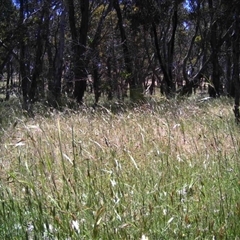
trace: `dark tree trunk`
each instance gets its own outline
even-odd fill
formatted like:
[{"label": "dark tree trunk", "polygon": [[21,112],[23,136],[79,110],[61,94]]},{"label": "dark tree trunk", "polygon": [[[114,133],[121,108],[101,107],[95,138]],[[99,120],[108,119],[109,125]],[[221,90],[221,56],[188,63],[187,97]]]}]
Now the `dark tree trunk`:
[{"label": "dark tree trunk", "polygon": [[141,84],[142,83],[137,82],[137,80],[134,76],[133,71],[131,55],[128,46],[127,39],[124,27],[122,15],[120,6],[118,0],[113,0],[113,5],[116,11],[118,20],[118,25],[120,32],[121,39],[123,51],[125,65],[126,71],[126,84],[129,84],[130,90],[130,98],[132,101],[136,101],[143,100],[143,90]]},{"label": "dark tree trunk", "polygon": [[231,59],[231,54],[229,52],[231,46],[231,42],[230,37],[229,37],[226,42],[225,50],[226,54],[226,69],[225,67],[226,77],[225,75],[226,80],[225,84],[226,92],[227,96],[232,97],[234,97],[234,85],[232,80],[231,67],[232,64]]},{"label": "dark tree trunk", "polygon": [[47,73],[48,79],[48,92],[49,90],[48,97],[51,102],[53,95],[54,97],[54,78],[53,80],[54,72],[54,67],[55,67],[53,54],[52,51],[52,43],[48,40],[46,44],[47,44],[46,47],[48,60],[49,64],[48,69],[48,75]]},{"label": "dark tree trunk", "polygon": [[97,104],[101,95],[101,91],[100,86],[101,82],[100,81],[101,77],[99,73],[99,68],[98,63],[94,63],[93,66],[93,86],[95,98],[95,104]]},{"label": "dark tree trunk", "polygon": [[[193,88],[195,80],[200,78],[199,75],[201,74],[199,74],[194,78],[196,79],[189,79],[189,77],[187,73],[187,64],[192,53],[192,52],[194,45],[195,40],[198,34],[200,22],[200,18],[199,13],[197,16],[197,18],[196,25],[194,34],[190,42],[189,48],[186,55],[185,56],[183,60],[182,73],[183,71],[183,80],[184,78],[186,85],[182,87],[180,91],[181,95],[191,95],[192,93]],[[198,13],[199,11],[200,7],[200,3],[198,3],[196,11]]]},{"label": "dark tree trunk", "polygon": [[[29,94],[28,96],[29,80],[29,71],[27,71],[27,66],[26,62],[27,56],[27,47],[25,41],[25,29],[24,27],[21,33],[20,48],[20,68],[21,82],[21,86],[23,98],[23,109],[28,110]],[[21,25],[24,21],[25,10],[24,7],[24,0],[20,0],[20,23]]]},{"label": "dark tree trunk", "polygon": [[235,102],[234,111],[236,122],[239,123],[240,121],[240,114],[239,110],[240,100],[240,86],[239,71],[240,63],[239,65],[240,55],[240,33],[239,35],[240,21],[239,10],[237,9],[235,14],[234,33],[232,37],[233,59],[233,78],[235,90]]},{"label": "dark tree trunk", "polygon": [[53,57],[53,52],[52,51],[53,45],[49,40],[47,43],[47,52],[49,64],[48,75],[48,91],[49,89],[48,97],[48,101],[52,106],[57,107],[61,98],[62,81],[63,61],[64,50],[65,42],[65,27],[66,13],[65,9],[62,9],[62,12],[60,18],[59,27],[58,29],[55,33],[55,39],[58,39],[58,41],[54,41],[55,43],[54,47],[55,49],[55,53]]},{"label": "dark tree trunk", "polygon": [[111,62],[112,58],[110,57],[108,57],[107,60],[107,72],[108,82],[108,86],[107,90],[108,100],[112,100],[113,98],[113,89],[112,74],[112,67]]},{"label": "dark tree trunk", "polygon": [[41,25],[39,25],[39,27],[37,37],[37,49],[35,59],[35,64],[31,80],[31,84],[30,88],[29,95],[30,102],[34,102],[36,99],[36,92],[37,90],[39,77],[41,73],[42,69],[42,65],[43,45],[43,39],[41,35]]},{"label": "dark tree trunk", "polygon": [[216,54],[214,53],[212,57],[212,72],[211,79],[212,85],[209,85],[209,96],[215,98],[220,96],[220,76],[219,69],[218,54]]},{"label": "dark tree trunk", "polygon": [[157,58],[159,62],[161,69],[163,73],[163,81],[161,85],[161,93],[164,94],[169,95],[171,91],[171,80],[168,74],[168,72],[166,64],[163,60],[160,51],[160,47],[159,45],[157,31],[155,22],[152,22],[152,28],[154,37],[154,41],[155,45]]},{"label": "dark tree trunk", "polygon": [[65,42],[65,19],[66,15],[65,8],[62,12],[60,20],[59,39],[58,48],[57,46],[57,51],[55,59],[54,81],[54,90],[53,94],[55,98],[56,101],[58,102],[61,96],[61,90],[62,86],[61,82],[62,78],[63,58]]},{"label": "dark tree trunk", "polygon": [[90,45],[91,52],[94,59],[92,59],[93,63],[93,84],[95,99],[95,104],[97,104],[101,95],[101,75],[99,72],[100,67],[99,66],[100,60],[99,55],[99,51],[97,48],[100,43],[101,39],[101,34],[103,25],[106,18],[108,14],[112,9],[113,0],[110,0],[107,8],[103,10],[99,21],[98,24],[93,40]]},{"label": "dark tree trunk", "polygon": [[163,41],[162,52],[164,52],[163,56],[162,56],[159,43],[157,31],[156,24],[153,20],[152,25],[152,27],[154,38],[155,47],[158,60],[163,73],[163,82],[161,88],[161,92],[167,96],[168,96],[172,95],[175,91],[176,89],[172,74],[173,68],[173,59],[174,55],[175,39],[176,31],[178,23],[178,13],[177,9],[178,5],[179,4],[175,3],[174,9],[172,17],[172,30],[170,39],[167,43]]},{"label": "dark tree trunk", "polygon": [[37,31],[36,50],[35,58],[35,62],[31,80],[31,85],[29,91],[29,98],[31,102],[33,102],[38,99],[36,98],[43,97],[44,97],[44,82],[40,82],[40,75],[42,74],[43,64],[43,58],[45,50],[45,45],[47,41],[49,25],[49,17],[50,19],[49,13],[50,3],[49,1],[45,1],[42,9],[41,18],[39,19],[39,23]]},{"label": "dark tree trunk", "polygon": [[6,91],[6,95],[5,99],[7,102],[10,98],[10,80],[12,76],[12,63],[10,62],[8,62],[7,67],[7,76]]},{"label": "dark tree trunk", "polygon": [[72,45],[73,53],[74,65],[73,69],[75,77],[74,82],[75,82],[74,91],[74,96],[76,99],[78,103],[83,103],[83,100],[84,94],[86,90],[87,76],[87,71],[86,69],[88,60],[85,56],[86,50],[87,36],[89,24],[89,0],[81,0],[80,2],[81,14],[81,22],[80,29],[77,29],[76,24],[74,5],[74,4],[73,0],[68,0],[68,6],[69,22],[72,36],[73,46]]},{"label": "dark tree trunk", "polygon": [[83,102],[84,92],[86,91],[87,71],[86,69],[88,60],[84,55],[86,52],[87,35],[88,31],[89,23],[89,0],[82,0],[81,3],[81,13],[82,15],[81,20],[81,24],[79,34],[80,35],[79,40],[79,44],[76,45],[76,52],[78,56],[75,56],[80,59],[76,59],[75,65],[75,69],[74,74],[75,72],[75,77],[76,83],[75,81],[74,95],[77,100],[78,104]]},{"label": "dark tree trunk", "polygon": [[212,50],[211,57],[212,70],[211,79],[211,83],[209,86],[209,96],[215,98],[220,96],[220,74],[219,65],[218,54],[220,51],[220,46],[221,48],[220,41],[220,40],[218,36],[218,24],[216,19],[214,19],[214,11],[213,4],[212,0],[209,0],[208,3],[209,3],[209,7],[211,20],[211,31],[210,38],[211,52]]},{"label": "dark tree trunk", "polygon": [[173,70],[173,64],[174,58],[173,60],[174,55],[175,39],[176,31],[178,23],[178,12],[177,10],[178,6],[176,2],[174,8],[174,10],[172,18],[172,30],[171,37],[167,45],[168,49],[167,48],[168,55],[167,53],[168,70],[168,74],[170,82],[169,89],[170,87],[170,93],[176,91],[176,85],[173,78],[172,74]]}]

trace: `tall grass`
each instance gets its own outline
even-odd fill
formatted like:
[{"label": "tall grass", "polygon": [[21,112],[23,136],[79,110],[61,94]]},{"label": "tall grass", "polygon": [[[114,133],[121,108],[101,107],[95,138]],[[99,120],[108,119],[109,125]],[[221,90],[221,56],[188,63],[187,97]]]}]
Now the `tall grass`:
[{"label": "tall grass", "polygon": [[7,239],[240,239],[240,199],[239,127],[235,124],[229,102],[225,100],[216,100],[202,104],[193,99],[193,102],[187,101],[163,103],[152,102],[113,113],[111,110],[101,107],[96,110],[87,109],[69,114],[56,113],[47,118],[39,116],[26,120],[18,120],[18,124],[4,132],[0,151],[0,239]]}]

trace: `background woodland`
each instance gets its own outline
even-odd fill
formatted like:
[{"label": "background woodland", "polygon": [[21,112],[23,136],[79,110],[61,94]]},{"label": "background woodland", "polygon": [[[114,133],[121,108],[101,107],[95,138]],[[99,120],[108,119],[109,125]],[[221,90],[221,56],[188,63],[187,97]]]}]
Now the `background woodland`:
[{"label": "background woodland", "polygon": [[69,99],[75,99],[78,103],[82,104],[86,95],[93,92],[97,104],[100,97],[104,95],[110,100],[114,98],[121,100],[128,98],[135,102],[144,100],[144,93],[154,94],[158,91],[169,98],[179,95],[189,95],[199,87],[203,88],[208,87],[209,96],[214,98],[224,95],[235,97],[235,114],[238,119],[239,93],[239,47],[240,5],[239,1],[193,0],[135,0],[130,1],[104,0],[54,0],[50,1],[40,0],[1,0],[0,30],[0,66],[2,99],[8,100],[13,93],[21,98],[23,109],[30,110],[34,102],[43,100],[55,107],[61,105],[63,97]]}]

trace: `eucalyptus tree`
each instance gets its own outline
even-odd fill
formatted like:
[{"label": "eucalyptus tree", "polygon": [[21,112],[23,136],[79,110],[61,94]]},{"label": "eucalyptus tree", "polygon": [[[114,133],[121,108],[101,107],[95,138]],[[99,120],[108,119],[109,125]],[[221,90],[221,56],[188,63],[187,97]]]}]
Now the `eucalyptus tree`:
[{"label": "eucalyptus tree", "polygon": [[136,0],[135,18],[138,22],[138,24],[145,26],[153,37],[153,39],[155,50],[155,54],[159,62],[160,67],[163,75],[162,84],[162,92],[168,96],[175,92],[175,79],[173,78],[174,60],[176,37],[176,31],[179,24],[179,10],[181,5],[184,1],[180,1],[164,0],[166,1],[149,0],[145,1],[141,0]]},{"label": "eucalyptus tree", "polygon": [[119,1],[117,0],[113,0],[113,5],[116,11],[118,22],[118,26],[120,33],[122,47],[123,53],[124,63],[126,72],[125,72],[124,76],[126,79],[126,85],[129,85],[130,91],[130,98],[132,101],[136,101],[143,100],[143,95],[142,82],[137,77],[134,73],[133,62],[133,57],[131,53],[131,51],[129,47],[129,40],[127,37],[126,32],[125,25],[122,12]]},{"label": "eucalyptus tree", "polygon": [[[180,90],[180,94],[192,94],[193,89],[199,86],[201,80],[202,82],[206,77],[209,82],[208,71],[209,67],[209,63],[211,59],[209,39],[210,39],[210,31],[209,16],[208,7],[206,7],[206,1],[202,0],[195,0],[191,1],[186,1],[185,10],[185,15],[183,21],[184,32],[188,37],[184,39],[185,43],[184,45],[185,53],[182,57],[182,74],[185,84]],[[180,37],[178,34],[178,38]]]},{"label": "eucalyptus tree", "polygon": [[240,100],[240,75],[239,77],[240,71],[240,35],[239,31],[240,25],[240,5],[238,1],[235,1],[236,4],[233,10],[233,23],[232,42],[232,53],[233,69],[232,76],[233,74],[233,79],[235,90],[234,94],[235,98],[234,112],[237,123],[239,123],[240,121],[240,114],[239,110]]},{"label": "eucalyptus tree", "polygon": [[[187,37],[184,36],[183,43],[185,51],[185,55],[182,58],[182,74],[185,84],[181,90],[180,88],[181,94],[191,94],[194,86],[198,80],[200,74],[203,68],[203,64],[201,64],[201,68],[197,71],[193,71],[199,64],[198,63],[202,57],[203,53],[202,49],[197,42],[197,37],[199,36],[200,20],[201,13],[200,10],[200,0],[191,1],[187,2],[187,5],[185,9],[185,14],[183,20],[182,27],[183,29],[181,30]],[[181,32],[178,32],[178,39],[181,38]],[[190,72],[192,74],[189,74],[189,70]]]},{"label": "eucalyptus tree", "polygon": [[211,62],[210,60],[212,72],[211,75],[211,84],[209,88],[209,93],[210,97],[215,97],[220,96],[221,92],[222,92],[221,85],[220,76],[221,78],[221,72],[219,60],[219,56],[221,52],[221,48],[224,41],[224,35],[227,33],[223,32],[226,29],[223,26],[224,21],[222,17],[225,17],[222,11],[222,1],[208,0],[208,4],[210,28],[210,32],[209,39],[211,54]]},{"label": "eucalyptus tree", "polygon": [[7,75],[7,77],[6,86],[2,86],[2,91],[5,87],[6,91],[6,100],[8,100],[10,95],[9,94],[9,87],[10,82],[9,81],[11,77],[12,79],[13,60],[13,56],[17,56],[15,47],[17,43],[16,32],[18,32],[17,21],[16,21],[18,13],[16,8],[12,2],[11,0],[2,0],[0,7],[0,13],[1,11],[0,18],[0,80],[3,80],[4,71]]},{"label": "eucalyptus tree", "polygon": [[[66,0],[66,2],[68,13],[68,17],[72,41],[72,57],[74,77],[73,81],[74,85],[74,96],[78,103],[82,103],[87,84],[87,79],[91,68],[93,69],[94,83],[95,101],[97,102],[100,96],[100,78],[98,70],[99,58],[98,47],[101,42],[101,32],[106,18],[108,14],[112,9],[112,5],[111,1],[105,1],[101,0],[97,1],[81,0],[77,1],[71,0]],[[100,11],[99,21],[94,21],[94,15],[95,11],[99,10],[102,6],[102,11]],[[79,13],[75,11],[79,9]]]},{"label": "eucalyptus tree", "polygon": [[224,91],[230,91],[229,82],[231,75],[231,61],[229,53],[231,48],[231,36],[233,28],[233,10],[236,6],[234,2],[229,3],[229,1],[206,0],[201,2],[201,8],[200,6],[201,17],[199,31],[202,52],[203,52],[202,62],[202,66],[206,67],[202,71],[206,78],[209,84],[209,93],[210,97],[218,97],[223,94],[224,89],[227,89]]},{"label": "eucalyptus tree", "polygon": [[[94,26],[95,24],[95,28],[91,31],[89,35],[91,34],[91,40],[89,44],[90,54],[91,70],[93,78],[93,86],[95,98],[95,104],[97,104],[99,100],[102,91],[103,91],[102,87],[103,85],[101,79],[103,75],[104,68],[103,59],[102,61],[100,55],[103,56],[103,54],[101,48],[102,43],[104,40],[104,36],[106,32],[107,27],[106,26],[108,14],[113,10],[113,0],[106,1],[102,0],[98,1],[95,1],[95,7],[92,3],[91,25]],[[105,27],[105,32],[104,29],[104,25]]]},{"label": "eucalyptus tree", "polygon": [[26,26],[26,18],[29,17],[27,2],[23,0],[19,0],[20,7],[19,8],[19,25],[21,26],[22,30],[20,35],[19,36],[20,42],[19,40],[20,60],[20,69],[21,83],[23,99],[23,107],[24,109],[28,109],[28,103],[29,99],[28,92],[29,86],[30,68],[29,47],[27,43],[27,30],[25,24]]},{"label": "eucalyptus tree", "polygon": [[43,0],[36,1],[28,0],[19,0],[19,26],[21,26],[21,32],[19,36],[18,35],[19,40],[20,58],[19,56],[20,69],[21,81],[23,100],[23,106],[26,110],[30,108],[32,103],[38,99],[43,97],[45,89],[45,84],[43,76],[43,66],[46,49],[47,38],[49,31],[50,11],[54,3],[55,2]]},{"label": "eucalyptus tree", "polygon": [[3,69],[7,62],[10,54],[11,53],[11,49],[12,47],[8,45],[11,43],[12,27],[12,26],[8,24],[11,23],[13,19],[14,12],[14,8],[12,2],[9,0],[4,0],[2,4],[0,6],[1,15],[0,16],[0,54],[1,52],[0,59],[0,73],[2,74]]},{"label": "eucalyptus tree", "polygon": [[[231,37],[233,18],[232,20],[233,13],[231,9],[235,4],[229,4],[229,1],[201,0],[195,0],[193,1],[188,1],[187,12],[184,25],[187,27],[186,32],[192,36],[188,42],[189,47],[183,60],[183,77],[186,83],[182,90],[182,93],[189,93],[194,84],[199,84],[199,79],[204,79],[208,82],[209,90],[209,95],[212,97],[217,97],[223,94],[224,89],[229,93],[231,86],[230,82],[231,74]],[[195,67],[192,76],[187,75],[187,70],[189,65]]]},{"label": "eucalyptus tree", "polygon": [[[74,96],[79,104],[83,102],[84,93],[86,89],[87,81],[87,62],[88,60],[86,56],[87,48],[87,40],[89,28],[90,8],[90,0],[79,0],[77,3],[73,0],[66,0],[67,5],[69,22],[72,40],[72,52],[74,79]],[[76,11],[78,6],[80,9],[80,15]]]},{"label": "eucalyptus tree", "polygon": [[239,1],[231,1],[231,3],[226,0],[222,0],[221,19],[222,24],[221,27],[225,34],[223,40],[224,40],[221,51],[220,59],[221,73],[223,74],[224,78],[223,84],[225,93],[229,96],[234,97],[235,93],[238,88],[235,84],[238,77],[237,69],[239,69],[239,56],[236,56],[239,54],[238,45],[240,40],[238,35],[239,21],[238,17],[239,15],[239,8],[240,6]]},{"label": "eucalyptus tree", "polygon": [[66,64],[64,60],[66,57],[65,42],[67,37],[66,32],[67,25],[66,27],[66,9],[64,4],[62,0],[58,0],[52,7],[49,13],[50,17],[49,22],[49,27],[46,45],[48,61],[47,65],[48,73],[46,74],[48,79],[48,100],[51,105],[59,104],[61,97],[62,87],[62,83],[64,64]]}]

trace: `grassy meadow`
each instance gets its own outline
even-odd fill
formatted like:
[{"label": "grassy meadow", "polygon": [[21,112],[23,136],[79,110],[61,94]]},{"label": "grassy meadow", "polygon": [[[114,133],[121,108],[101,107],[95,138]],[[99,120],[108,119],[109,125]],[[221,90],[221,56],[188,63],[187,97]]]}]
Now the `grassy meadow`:
[{"label": "grassy meadow", "polygon": [[190,100],[150,100],[141,106],[125,106],[118,103],[108,107],[99,106],[95,109],[84,107],[77,111],[67,110],[59,112],[38,108],[38,114],[30,118],[21,114],[19,108],[13,109],[10,105],[0,110],[2,128],[0,147],[0,239],[61,239],[65,240],[76,239],[137,239],[141,240],[170,239],[240,239],[240,128],[235,123],[232,108],[232,102],[228,99],[220,99],[201,102],[194,98]]}]

